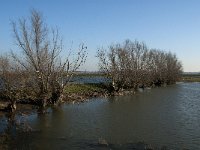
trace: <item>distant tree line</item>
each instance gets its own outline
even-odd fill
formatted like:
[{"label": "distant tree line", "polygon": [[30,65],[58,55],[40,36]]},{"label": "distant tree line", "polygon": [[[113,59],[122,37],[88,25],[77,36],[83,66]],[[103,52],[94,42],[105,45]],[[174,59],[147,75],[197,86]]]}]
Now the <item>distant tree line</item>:
[{"label": "distant tree line", "polygon": [[139,87],[146,87],[159,86],[167,84],[173,84],[179,79],[182,72],[182,66],[181,62],[177,59],[176,55],[170,52],[166,52],[162,50],[156,49],[149,49],[144,42],[134,41],[127,40],[122,44],[118,44],[112,45],[107,49],[102,48],[98,50],[97,55],[99,59],[99,64],[100,70],[106,74],[108,78],[112,78],[112,86],[115,91],[118,91],[122,89],[132,88],[136,89]]}]

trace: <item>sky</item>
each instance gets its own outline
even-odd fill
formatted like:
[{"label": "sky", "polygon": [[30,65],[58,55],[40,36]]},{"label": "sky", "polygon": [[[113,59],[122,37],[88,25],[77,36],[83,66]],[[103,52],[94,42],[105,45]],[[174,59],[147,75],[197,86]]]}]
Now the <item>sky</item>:
[{"label": "sky", "polygon": [[200,72],[200,0],[0,0],[0,53],[3,54],[9,52],[9,50],[18,51],[14,41],[12,30],[11,21],[16,21],[20,18],[30,16],[30,12],[33,8],[39,11],[43,14],[45,20],[49,27],[57,27],[59,30],[63,39],[64,49],[77,49],[80,43],[85,43],[88,48],[88,58],[85,64],[81,69],[84,71],[98,71],[98,60],[96,57],[97,48],[102,47],[107,48],[110,44],[121,43],[127,39],[134,40],[136,39],[145,42],[149,48],[157,48],[175,53],[183,65],[184,72]]}]

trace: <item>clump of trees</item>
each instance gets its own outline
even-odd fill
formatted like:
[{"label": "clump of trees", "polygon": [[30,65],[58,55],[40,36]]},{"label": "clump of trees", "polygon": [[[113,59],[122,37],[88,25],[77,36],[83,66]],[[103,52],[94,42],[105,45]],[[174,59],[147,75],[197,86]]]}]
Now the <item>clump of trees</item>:
[{"label": "clump of trees", "polygon": [[177,59],[176,55],[170,52],[166,52],[162,50],[156,49],[149,49],[144,42],[134,41],[127,40],[122,44],[118,44],[112,45],[107,49],[102,48],[98,50],[97,55],[99,59],[99,64],[100,70],[106,74],[108,78],[112,78],[112,84],[113,90],[118,91],[122,89],[132,88],[136,90],[136,89],[140,87],[144,87],[159,86],[167,84],[173,84],[179,79],[182,72],[182,66],[181,62]]},{"label": "clump of trees", "polygon": [[[71,50],[67,53],[62,52],[63,50],[62,40],[57,29],[50,29],[46,24],[41,13],[33,9],[29,18],[27,19],[20,19],[16,22],[12,22],[14,37],[16,44],[21,52],[20,54],[13,52],[7,56],[4,55],[0,57],[0,76],[3,91],[0,96],[4,98],[10,100],[12,108],[14,109],[16,101],[22,99],[28,99],[44,107],[47,103],[56,103],[63,99],[63,95],[64,89],[69,82],[71,78],[74,74],[85,61],[87,56],[87,52],[86,51],[87,47],[82,43],[77,51],[73,51]],[[67,56],[65,57],[61,57],[61,54]]]},{"label": "clump of trees", "polygon": [[[0,56],[0,98],[10,100],[9,109],[13,110],[16,109],[16,102],[23,100],[43,106],[49,103],[54,104],[62,100],[64,96],[64,90],[72,77],[82,64],[85,62],[87,56],[86,47],[82,43],[76,52],[70,51],[67,53],[62,53],[63,49],[62,40],[57,29],[50,29],[46,24],[41,13],[33,9],[29,18],[27,19],[20,19],[16,22],[12,22],[14,37],[16,44],[21,53],[12,52],[8,55],[4,55]],[[114,91],[119,91],[122,89],[136,89],[139,87],[143,87],[160,86],[166,84],[173,84],[178,80],[182,71],[182,67],[181,63],[174,54],[157,49],[149,49],[144,42],[126,40],[124,43],[120,44],[111,45],[108,50],[103,48],[99,49],[97,55],[99,62],[100,70],[106,73],[107,77],[112,79],[112,87]],[[67,56],[61,58],[61,54]]]}]

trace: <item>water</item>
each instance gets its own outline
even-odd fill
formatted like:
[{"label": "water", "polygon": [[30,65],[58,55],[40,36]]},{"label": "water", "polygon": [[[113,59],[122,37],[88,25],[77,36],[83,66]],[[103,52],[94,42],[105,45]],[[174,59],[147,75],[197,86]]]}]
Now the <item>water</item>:
[{"label": "water", "polygon": [[71,82],[73,82],[82,84],[87,83],[105,83],[110,82],[110,79],[107,78],[103,76],[74,76],[76,77],[72,78]]},{"label": "water", "polygon": [[[138,145],[137,143],[143,141],[156,147],[167,146],[168,149],[188,149],[195,150],[200,149],[200,83],[180,83],[172,86],[147,90],[139,92],[132,96],[125,96],[106,98],[107,99],[97,98],[85,103],[77,104],[64,105],[59,108],[55,108],[49,109],[47,114],[41,114],[33,113],[25,118],[26,122],[32,129],[32,132],[22,133],[17,133],[13,142],[11,148],[26,149],[107,149],[132,149]],[[98,145],[99,138],[105,140],[109,146]]]}]

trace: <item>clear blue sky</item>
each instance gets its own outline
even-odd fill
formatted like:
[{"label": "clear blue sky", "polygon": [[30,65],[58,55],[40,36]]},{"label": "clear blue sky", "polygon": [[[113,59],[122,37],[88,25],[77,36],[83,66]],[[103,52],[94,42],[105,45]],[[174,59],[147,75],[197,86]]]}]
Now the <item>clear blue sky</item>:
[{"label": "clear blue sky", "polygon": [[73,47],[76,48],[79,43],[84,42],[88,48],[88,60],[82,70],[97,70],[98,66],[96,55],[97,48],[102,46],[107,47],[110,43],[122,42],[126,39],[145,41],[150,48],[159,48],[176,53],[178,57],[183,63],[184,71],[200,71],[200,0],[15,0],[0,0],[0,49],[1,53],[7,52],[11,49],[15,50],[14,42],[11,25],[10,24],[11,20],[16,20],[21,17],[27,17],[29,14],[32,8],[36,9],[42,12],[48,25],[52,27],[56,26],[59,28],[63,38],[64,39],[65,49],[69,49],[73,40]]}]

